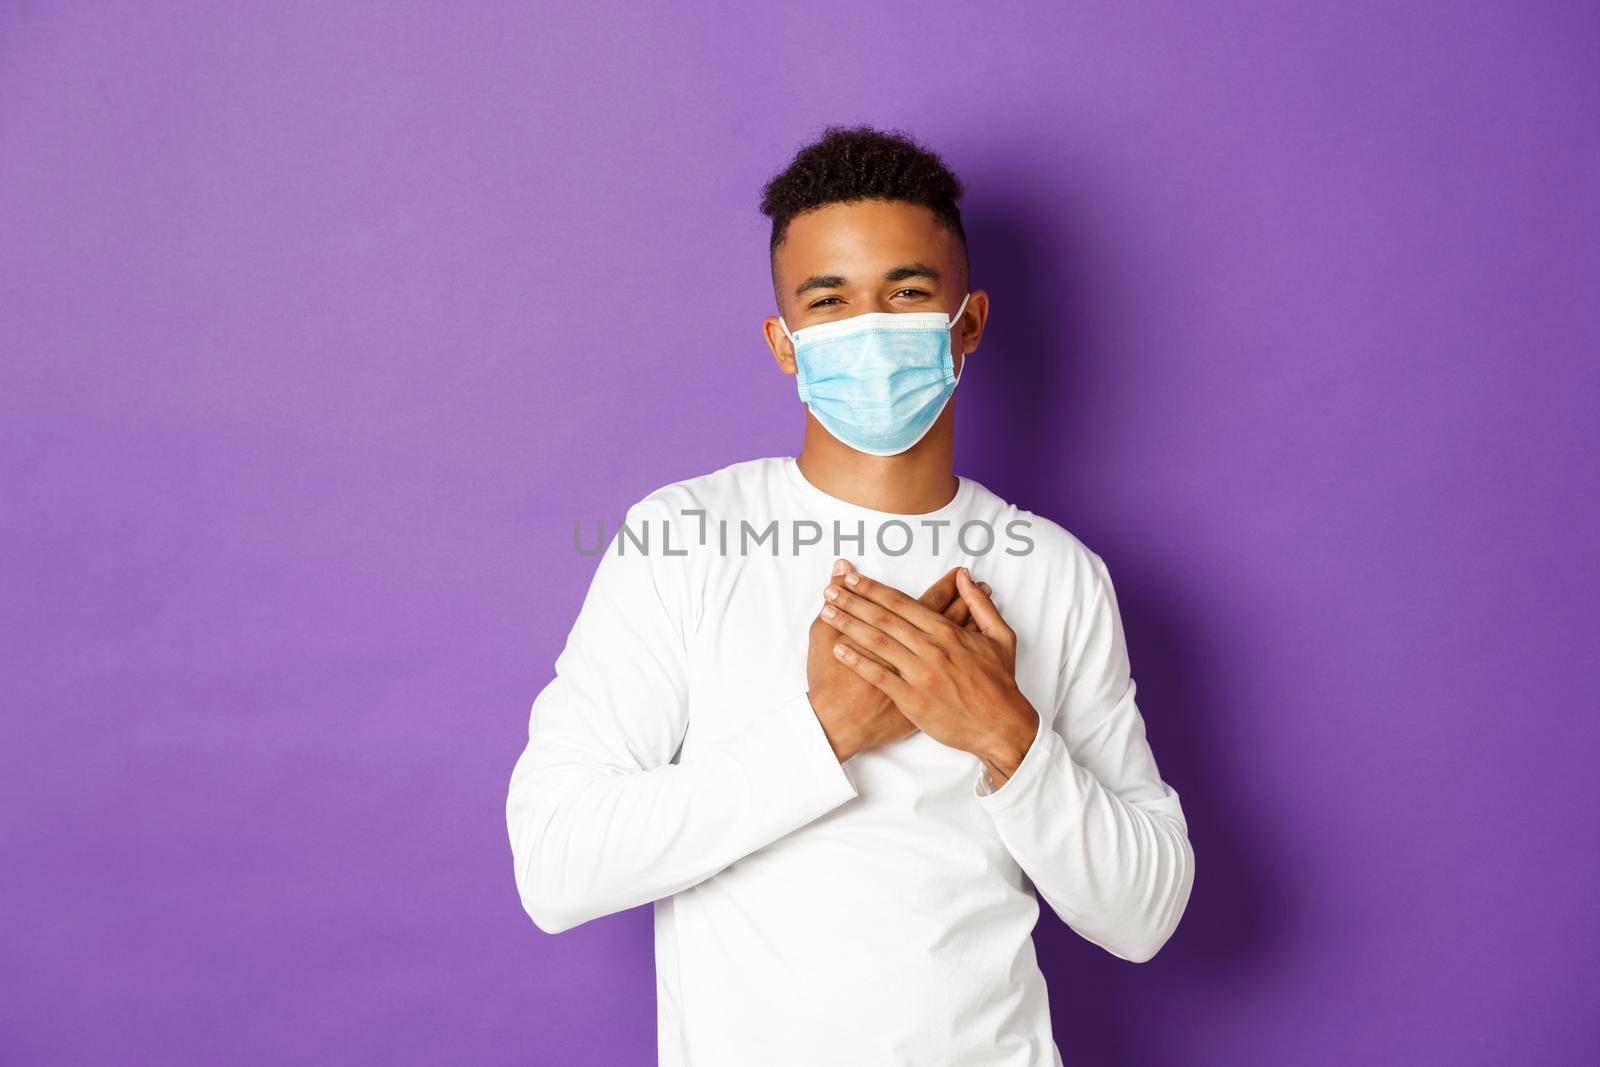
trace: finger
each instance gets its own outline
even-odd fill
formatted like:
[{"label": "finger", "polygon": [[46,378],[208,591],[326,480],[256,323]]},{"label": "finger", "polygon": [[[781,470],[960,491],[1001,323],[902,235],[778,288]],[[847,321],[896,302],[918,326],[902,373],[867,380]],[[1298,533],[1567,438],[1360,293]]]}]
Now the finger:
[{"label": "finger", "polygon": [[[829,626],[830,640],[836,643],[842,643],[858,654],[891,670],[892,666],[872,653],[858,646],[834,627],[819,612],[816,621]],[[848,561],[841,558],[836,560],[832,568],[832,576],[830,584],[837,585],[842,583],[842,576],[851,570],[852,566]],[[954,591],[954,571],[950,575],[950,584],[955,603],[963,603]]]},{"label": "finger", "polygon": [[[896,613],[857,594],[847,587],[830,587],[824,590],[824,595],[833,606],[877,631],[881,632],[915,655],[925,654],[928,635]],[[901,665],[891,656],[885,655],[898,669]],[[947,629],[952,625],[936,615]],[[865,646],[865,641],[857,641]]]},{"label": "finger", "polygon": [[[980,632],[965,600],[960,597],[958,592],[956,598],[943,612],[944,617],[963,629],[969,630],[975,633]],[[980,582],[979,586],[986,594],[990,594],[990,588],[986,583]],[[955,571],[950,572],[953,580]]]},{"label": "finger", "polygon": [[994,640],[1008,639],[1013,635],[987,593],[974,582],[966,568],[961,568],[957,577],[958,587],[963,599],[967,601],[980,632]]},{"label": "finger", "polygon": [[835,603],[829,603],[823,608],[819,617],[823,623],[852,639],[856,646],[872,653],[892,669],[900,673],[912,668],[917,662],[917,654],[903,644],[892,635],[838,607]]},{"label": "finger", "polygon": [[[972,616],[968,607],[968,616],[962,628],[973,633],[981,633],[976,618]],[[992,588],[985,582],[978,582],[979,587],[984,593],[992,598]],[[958,591],[957,602],[967,607],[965,599],[961,598]]]},{"label": "finger", "polygon": [[838,643],[833,646],[833,654],[852,671],[899,704],[903,704],[910,693],[909,687],[902,678],[877,664],[863,658],[843,643]]},{"label": "finger", "polygon": [[852,651],[885,668],[892,671],[893,667],[881,658],[862,648],[852,640],[836,630],[831,630],[832,643],[843,644]]},{"label": "finger", "polygon": [[914,627],[926,633],[933,633],[948,625],[938,612],[932,611],[913,598],[892,586],[873,580],[857,572],[852,572],[844,576],[845,586],[858,597],[871,602],[902,619]]},{"label": "finger", "polygon": [[943,612],[951,606],[961,603],[956,584],[956,569],[952,568],[926,590],[918,599],[923,605],[936,612]]},{"label": "finger", "polygon": [[943,617],[958,627],[963,627],[971,622],[970,609],[964,600],[957,596],[942,613]]},{"label": "finger", "polygon": [[[820,640],[829,650],[834,643],[844,643],[860,654],[892,670],[892,665],[862,648],[846,637],[826,618],[819,613],[812,622],[813,632],[810,640],[814,647]],[[814,632],[819,626],[823,633],[818,634]]]},{"label": "finger", "polygon": [[[951,568],[932,585],[917,599],[931,610],[939,611],[942,616],[953,625],[974,633],[980,633],[967,603],[959,594],[956,584],[957,568]],[[852,565],[844,559],[838,559],[833,566],[830,585],[840,586],[844,584],[844,575],[853,569]],[[987,583],[980,582],[979,587],[989,594],[990,588]],[[872,653],[856,650],[870,657]]]}]

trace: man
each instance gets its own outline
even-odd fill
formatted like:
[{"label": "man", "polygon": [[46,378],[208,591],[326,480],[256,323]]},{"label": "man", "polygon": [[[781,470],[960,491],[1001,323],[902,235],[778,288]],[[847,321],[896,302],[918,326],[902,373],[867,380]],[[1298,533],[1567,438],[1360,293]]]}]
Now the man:
[{"label": "man", "polygon": [[767,185],[761,210],[772,218],[771,265],[779,314],[763,321],[766,343],[807,404],[800,456],[755,460],[664,487],[635,505],[602,559],[551,682],[532,705],[528,744],[513,772],[506,812],[521,900],[537,926],[551,933],[654,900],[660,1063],[698,1067],[1061,1064],[1031,938],[1042,898],[1078,934],[1127,961],[1148,961],[1173,933],[1191,894],[1194,859],[1178,794],[1161,780],[1137,706],[1115,595],[1103,561],[1059,526],[953,474],[954,387],[985,329],[988,295],[970,289],[958,180],[937,157],[900,134],[831,127]]}]

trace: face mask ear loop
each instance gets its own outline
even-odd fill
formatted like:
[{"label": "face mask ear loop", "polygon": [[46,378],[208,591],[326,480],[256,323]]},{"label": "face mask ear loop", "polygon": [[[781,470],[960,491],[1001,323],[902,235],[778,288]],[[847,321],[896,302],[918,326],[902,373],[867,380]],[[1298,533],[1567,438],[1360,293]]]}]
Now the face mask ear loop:
[{"label": "face mask ear loop", "polygon": [[779,315],[780,326],[794,347],[794,357],[796,364],[796,384],[798,394],[803,403],[809,404],[810,400],[808,384],[805,371],[799,364],[798,353],[798,343],[790,332],[782,316]]},{"label": "face mask ear loop", "polygon": [[[970,290],[964,298],[957,312],[952,318],[950,325],[947,330],[954,327],[960,321],[966,305],[970,297]],[[954,374],[954,378],[953,387],[958,384],[967,367],[967,358],[963,354],[961,371]]]},{"label": "face mask ear loop", "polygon": [[964,297],[956,313],[951,317],[950,324],[951,328],[960,321],[970,297],[970,290]]}]

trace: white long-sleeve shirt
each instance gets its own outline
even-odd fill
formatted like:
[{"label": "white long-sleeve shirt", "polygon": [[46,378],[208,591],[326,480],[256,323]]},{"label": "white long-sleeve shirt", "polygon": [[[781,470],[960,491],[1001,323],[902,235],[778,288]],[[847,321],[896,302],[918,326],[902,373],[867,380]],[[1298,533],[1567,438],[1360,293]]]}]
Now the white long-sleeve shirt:
[{"label": "white long-sleeve shirt", "polygon": [[[1172,934],[1190,897],[1195,862],[1177,792],[1161,780],[1138,707],[1114,591],[1102,560],[1056,523],[1010,505],[969,478],[938,512],[892,516],[831,497],[806,481],[791,457],[750,461],[660,489],[634,506],[604,553],[552,680],[532,704],[528,744],[512,772],[506,815],[521,902],[538,927],[553,934],[598,917],[654,901],[659,1051],[664,1067],[964,1065],[1060,1065],[1031,936],[1042,898],[1079,935],[1128,961],[1149,960]],[[806,641],[836,557],[915,596],[957,564],[993,586],[993,602],[1018,635],[1016,681],[1039,715],[1039,729],[1020,767],[996,790],[977,757],[917,734],[838,762],[807,696]]]}]

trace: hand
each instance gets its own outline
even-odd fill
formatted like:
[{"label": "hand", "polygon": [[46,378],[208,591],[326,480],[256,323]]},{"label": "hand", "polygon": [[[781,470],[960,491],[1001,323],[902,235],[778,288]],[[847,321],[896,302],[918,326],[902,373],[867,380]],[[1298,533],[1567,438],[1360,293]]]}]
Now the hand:
[{"label": "hand", "polygon": [[1037,733],[1039,718],[1014,681],[1016,636],[984,592],[963,567],[957,572],[957,590],[969,607],[978,632],[958,626],[897,589],[853,572],[825,588],[821,620],[850,641],[836,640],[831,652],[850,670],[890,698],[908,721],[941,743],[971,753],[983,761],[998,787],[1014,773]]},{"label": "hand", "polygon": [[[836,643],[850,643],[819,617],[813,620],[809,634],[807,669],[809,698],[840,763],[859,752],[904,738],[917,730],[888,697],[845,665],[831,650]],[[931,611],[942,614],[951,624],[975,629],[967,602],[957,594],[956,572],[953,568],[926,590],[918,602]],[[835,563],[831,585],[840,585],[854,569],[842,558]],[[867,655],[864,649],[853,648],[857,654]]]}]

